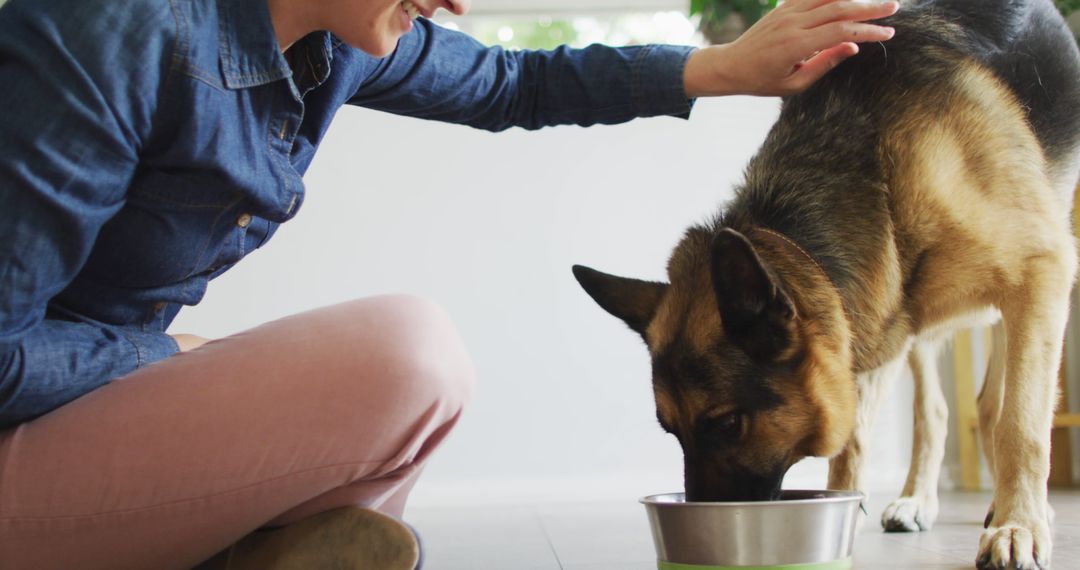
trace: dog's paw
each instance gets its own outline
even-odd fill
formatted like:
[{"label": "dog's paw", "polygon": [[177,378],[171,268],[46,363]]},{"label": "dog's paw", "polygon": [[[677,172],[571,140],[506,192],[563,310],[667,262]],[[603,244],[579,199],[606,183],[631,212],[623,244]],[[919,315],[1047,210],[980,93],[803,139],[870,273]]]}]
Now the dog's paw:
[{"label": "dog's paw", "polygon": [[938,515],[938,502],[936,497],[901,497],[888,506],[883,512],[881,522],[885,532],[913,532],[931,530]]},{"label": "dog's paw", "polygon": [[1050,566],[1052,542],[1048,524],[1044,522],[1028,525],[1007,524],[1000,526],[991,526],[985,530],[980,538],[979,554],[976,560],[976,567],[980,570],[1047,570]]},{"label": "dog's paw", "polygon": [[[1056,512],[1052,506],[1053,505],[1046,504],[1047,514],[1047,521],[1049,526],[1053,528],[1056,518]],[[989,527],[994,516],[994,507],[992,503],[984,520],[983,525],[984,529]]]}]

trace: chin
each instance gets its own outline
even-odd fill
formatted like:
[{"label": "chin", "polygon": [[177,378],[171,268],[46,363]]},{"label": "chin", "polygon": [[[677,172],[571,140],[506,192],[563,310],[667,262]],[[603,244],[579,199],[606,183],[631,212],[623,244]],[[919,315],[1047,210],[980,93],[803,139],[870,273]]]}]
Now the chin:
[{"label": "chin", "polygon": [[381,38],[373,40],[370,38],[364,38],[358,41],[345,41],[350,45],[374,57],[380,58],[388,56],[396,50],[399,40],[398,36]]}]

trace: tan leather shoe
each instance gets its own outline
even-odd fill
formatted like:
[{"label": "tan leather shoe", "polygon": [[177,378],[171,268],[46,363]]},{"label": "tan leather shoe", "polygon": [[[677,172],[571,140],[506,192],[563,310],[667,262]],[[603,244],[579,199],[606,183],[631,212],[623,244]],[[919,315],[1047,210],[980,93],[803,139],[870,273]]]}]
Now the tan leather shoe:
[{"label": "tan leather shoe", "polygon": [[319,514],[278,529],[254,532],[199,566],[195,570],[412,570],[418,569],[421,552],[417,538],[409,526],[393,517],[370,509],[355,507],[345,507]]}]

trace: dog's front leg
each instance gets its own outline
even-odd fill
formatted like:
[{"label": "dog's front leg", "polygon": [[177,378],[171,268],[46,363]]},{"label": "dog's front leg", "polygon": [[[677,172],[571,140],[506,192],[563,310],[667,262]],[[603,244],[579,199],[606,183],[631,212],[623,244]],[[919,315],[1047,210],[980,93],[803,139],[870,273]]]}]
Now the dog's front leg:
[{"label": "dog's front leg", "polygon": [[1068,246],[1056,251],[1029,258],[1023,273],[1028,277],[1021,287],[1006,292],[1001,304],[1006,338],[1006,360],[1003,404],[993,436],[994,460],[994,511],[988,527],[981,536],[977,564],[980,569],[1014,568],[1025,570],[1048,568],[1051,559],[1052,541],[1048,518],[1047,481],[1049,474],[1049,444],[1056,398],[1056,381],[1068,311],[1069,292],[1076,269],[1076,261]]},{"label": "dog's front leg", "polygon": [[828,488],[840,490],[861,490],[862,472],[864,464],[864,452],[870,441],[874,419],[881,402],[893,383],[893,379],[902,371],[906,353],[906,349],[896,359],[872,371],[857,375],[858,403],[852,436],[843,450],[829,461],[829,477]]},{"label": "dog's front leg", "polygon": [[887,507],[882,516],[882,524],[886,531],[912,532],[931,529],[938,514],[938,483],[941,465],[944,456],[947,431],[948,413],[947,404],[942,389],[936,361],[942,342],[919,340],[913,346],[908,360],[914,381],[914,422],[912,460],[902,496]]}]

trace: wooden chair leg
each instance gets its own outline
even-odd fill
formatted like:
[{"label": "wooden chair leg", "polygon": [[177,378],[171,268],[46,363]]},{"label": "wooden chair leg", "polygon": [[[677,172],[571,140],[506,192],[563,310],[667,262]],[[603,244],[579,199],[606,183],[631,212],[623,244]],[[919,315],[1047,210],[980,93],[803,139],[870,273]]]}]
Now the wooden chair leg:
[{"label": "wooden chair leg", "polygon": [[981,473],[979,444],[977,438],[977,414],[975,388],[975,377],[971,330],[964,330],[957,333],[953,351],[953,363],[957,406],[956,421],[961,473],[960,488],[964,490],[979,490],[981,486]]},{"label": "wooden chair leg", "polygon": [[1068,361],[1064,354],[1058,378],[1060,391],[1059,408],[1055,418],[1051,444],[1051,471],[1049,481],[1050,487],[1067,487],[1072,485],[1072,444],[1070,428],[1080,426],[1080,414],[1069,414],[1064,412],[1068,409],[1067,373],[1068,367]]},{"label": "wooden chair leg", "polygon": [[[1066,337],[1066,349],[1063,354],[1058,380],[1060,389],[1059,409],[1055,410],[1054,425],[1051,444],[1051,472],[1048,484],[1053,487],[1071,486],[1073,482],[1072,471],[1072,451],[1071,428],[1080,428],[1080,414],[1068,412],[1069,401],[1068,396],[1068,383],[1070,363],[1068,357],[1068,344],[1078,342],[1074,334]],[[1074,233],[1080,237],[1080,191],[1079,184],[1074,194],[1072,217]],[[1077,311],[1075,305],[1077,298],[1077,292],[1074,288],[1073,295],[1074,306],[1071,311],[1071,318],[1077,318]],[[1069,328],[1075,329],[1075,325]],[[1073,376],[1077,376],[1074,370]]]}]

